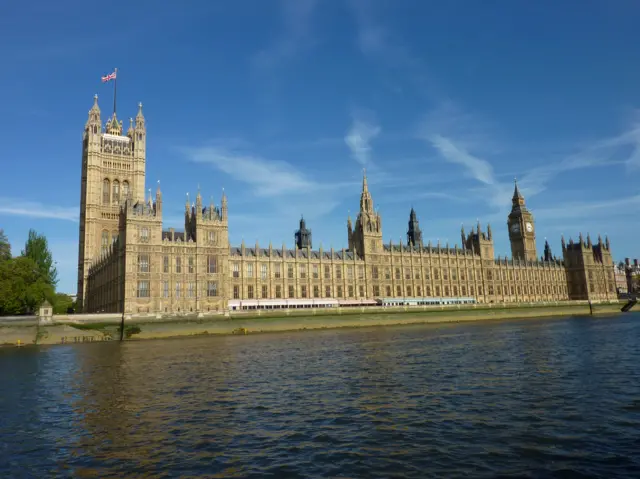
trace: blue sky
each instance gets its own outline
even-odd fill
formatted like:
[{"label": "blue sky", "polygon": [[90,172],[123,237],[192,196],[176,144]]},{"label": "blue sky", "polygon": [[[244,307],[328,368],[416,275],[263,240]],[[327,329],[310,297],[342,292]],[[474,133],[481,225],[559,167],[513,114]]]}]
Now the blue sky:
[{"label": "blue sky", "polygon": [[637,27],[640,5],[632,0],[605,2],[563,1],[281,0],[92,2],[35,0],[27,3],[11,2],[0,8],[0,44],[3,54],[0,94],[3,147],[0,180],[0,222],[18,254],[31,227],[47,234],[60,270],[60,291],[76,292],[81,136],[93,95],[97,92],[105,121],[112,104],[112,86],[100,84],[100,76],[118,68],[118,117],[135,116],[137,102],[143,101],[148,131],[147,184],[151,188],[161,179],[166,227],[181,227],[186,193],[200,191],[218,203],[224,186],[229,198],[231,242],[290,244],[301,213],[313,231],[314,246],[346,248],[346,218],[357,211],[363,166],[367,168],[370,188],[382,215],[384,241],[405,239],[410,208],[414,205],[426,240],[459,243],[460,224],[492,223],[497,254],[509,253],[506,223],[515,176],[535,216],[539,254],[547,236],[555,253],[560,254],[560,235],[609,234],[615,259],[638,256],[640,197],[640,31]]}]

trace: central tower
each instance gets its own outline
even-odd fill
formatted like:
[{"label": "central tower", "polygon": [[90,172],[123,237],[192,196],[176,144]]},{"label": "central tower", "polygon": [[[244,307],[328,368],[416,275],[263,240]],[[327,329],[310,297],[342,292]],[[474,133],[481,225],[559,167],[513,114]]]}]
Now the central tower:
[{"label": "central tower", "polygon": [[368,187],[366,172],[363,172],[363,178],[362,191],[360,201],[360,207],[354,230],[352,229],[351,220],[348,220],[348,235],[349,249],[356,252],[359,257],[363,258],[382,253],[383,246],[382,241],[382,228],[380,215],[374,210],[373,201],[370,193]]},{"label": "central tower", "polygon": [[535,261],[537,258],[535,238],[535,232],[534,219],[532,213],[527,209],[524,198],[520,192],[516,180],[512,202],[512,208],[508,218],[508,226],[512,257],[515,259],[523,259],[529,261]]},{"label": "central tower", "polygon": [[123,121],[118,121],[115,111],[103,128],[97,94],[93,105],[89,112],[82,139],[82,164],[79,236],[77,297],[80,310],[84,310],[84,301],[87,296],[87,282],[88,270],[92,260],[108,249],[110,245],[119,235],[119,213],[121,205],[128,197],[135,201],[144,201],[146,150],[146,126],[140,103],[135,120],[131,119],[127,133],[123,134]]}]

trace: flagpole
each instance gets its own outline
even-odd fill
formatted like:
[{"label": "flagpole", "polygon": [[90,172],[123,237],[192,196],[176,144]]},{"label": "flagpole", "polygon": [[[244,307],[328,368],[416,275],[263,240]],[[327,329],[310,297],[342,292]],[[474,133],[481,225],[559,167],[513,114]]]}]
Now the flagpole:
[{"label": "flagpole", "polygon": [[117,88],[117,68],[115,68],[114,73],[115,71],[114,86],[114,104],[113,108],[114,118],[116,117],[116,108]]}]

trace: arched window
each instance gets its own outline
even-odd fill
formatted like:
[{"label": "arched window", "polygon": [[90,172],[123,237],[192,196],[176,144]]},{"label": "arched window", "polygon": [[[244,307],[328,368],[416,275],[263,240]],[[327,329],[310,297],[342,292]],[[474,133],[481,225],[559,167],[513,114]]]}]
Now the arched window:
[{"label": "arched window", "polygon": [[122,196],[124,200],[126,200],[128,196],[129,192],[129,185],[128,181],[124,180],[122,184]]},{"label": "arched window", "polygon": [[103,181],[103,192],[102,190],[103,198],[103,204],[109,204],[110,202],[110,182],[106,177]]},{"label": "arched window", "polygon": [[114,180],[113,183],[113,187],[112,202],[115,203],[119,203],[120,197],[120,185],[118,180]]},{"label": "arched window", "polygon": [[111,243],[115,242],[118,238],[119,234],[118,231],[113,231],[111,235]]},{"label": "arched window", "polygon": [[102,231],[101,240],[101,248],[104,252],[109,246],[109,233],[106,229]]}]

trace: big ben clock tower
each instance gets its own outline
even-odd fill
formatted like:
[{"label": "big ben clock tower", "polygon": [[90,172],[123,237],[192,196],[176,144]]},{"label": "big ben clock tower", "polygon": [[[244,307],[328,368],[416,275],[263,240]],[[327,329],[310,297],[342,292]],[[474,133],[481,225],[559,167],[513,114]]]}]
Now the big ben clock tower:
[{"label": "big ben clock tower", "polygon": [[532,213],[527,209],[524,198],[519,191],[518,186],[516,181],[512,203],[512,209],[508,217],[508,225],[512,256],[515,259],[523,259],[534,262],[537,258],[535,239],[535,232],[534,219]]}]

